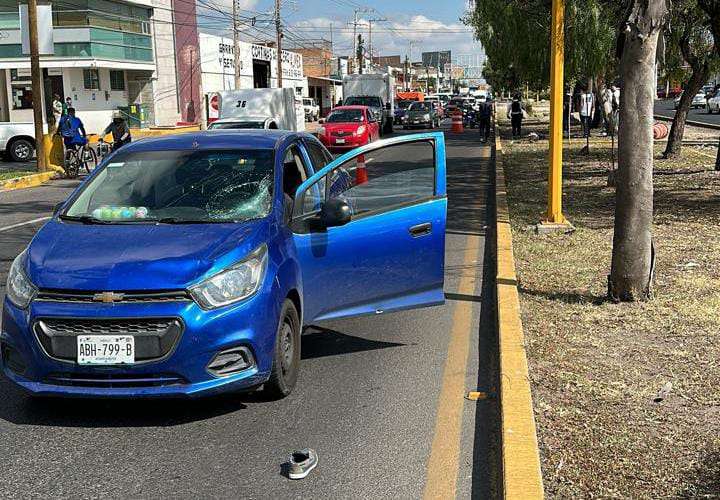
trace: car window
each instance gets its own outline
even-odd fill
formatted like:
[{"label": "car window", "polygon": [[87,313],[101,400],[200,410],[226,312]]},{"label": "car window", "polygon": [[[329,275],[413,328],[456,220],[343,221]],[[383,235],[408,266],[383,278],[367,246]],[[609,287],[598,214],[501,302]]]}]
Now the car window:
[{"label": "car window", "polygon": [[263,217],[269,213],[272,196],[273,150],[173,150],[130,152],[120,152],[94,176],[64,213],[68,217],[90,217],[117,223],[140,223],[155,220],[186,222],[212,222],[235,221]]},{"label": "car window", "polygon": [[326,123],[338,123],[361,122],[363,121],[363,115],[361,109],[339,109],[331,112],[326,119]]},{"label": "car window", "polygon": [[431,108],[431,104],[428,102],[415,102],[410,106],[409,110],[414,111],[429,111]]},{"label": "car window", "polygon": [[[381,213],[402,205],[425,200],[433,196],[435,191],[435,156],[432,142],[425,140],[391,145],[356,156],[340,165],[327,175],[322,186],[326,198],[340,198],[347,202],[350,206],[355,217],[359,215]],[[301,216],[313,213],[321,208],[317,198],[319,189],[314,192],[310,189],[301,196],[310,200],[303,199]]]},{"label": "car window", "polygon": [[305,164],[298,146],[294,144],[288,147],[283,158],[283,192],[291,198],[294,198],[297,189],[308,177],[308,170]]}]

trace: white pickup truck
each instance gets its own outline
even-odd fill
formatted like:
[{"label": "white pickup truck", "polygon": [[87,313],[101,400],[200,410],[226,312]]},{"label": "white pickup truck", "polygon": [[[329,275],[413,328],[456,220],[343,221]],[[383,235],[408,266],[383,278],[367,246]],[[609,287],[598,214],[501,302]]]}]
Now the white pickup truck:
[{"label": "white pickup truck", "polygon": [[33,122],[17,123],[9,123],[0,123],[0,151],[5,152],[10,159],[14,161],[22,162],[31,160],[35,153],[35,132]]}]

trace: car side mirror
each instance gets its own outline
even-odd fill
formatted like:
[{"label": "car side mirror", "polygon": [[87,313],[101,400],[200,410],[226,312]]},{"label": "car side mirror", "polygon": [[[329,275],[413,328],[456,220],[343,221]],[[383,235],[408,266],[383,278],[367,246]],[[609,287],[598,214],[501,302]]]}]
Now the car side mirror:
[{"label": "car side mirror", "polygon": [[320,213],[320,220],[325,227],[334,227],[344,225],[351,221],[352,210],[346,201],[338,198],[329,198],[322,206]]},{"label": "car side mirror", "polygon": [[326,118],[319,118],[318,123],[320,124],[324,124],[326,120],[324,119]]}]

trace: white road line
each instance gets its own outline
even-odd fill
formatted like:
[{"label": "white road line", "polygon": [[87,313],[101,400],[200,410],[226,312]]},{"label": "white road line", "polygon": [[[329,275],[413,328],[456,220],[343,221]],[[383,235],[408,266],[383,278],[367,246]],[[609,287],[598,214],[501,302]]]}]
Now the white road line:
[{"label": "white road line", "polygon": [[50,215],[45,217],[42,217],[23,222],[4,227],[0,227],[0,232],[6,231],[27,225],[45,221],[51,219]]}]

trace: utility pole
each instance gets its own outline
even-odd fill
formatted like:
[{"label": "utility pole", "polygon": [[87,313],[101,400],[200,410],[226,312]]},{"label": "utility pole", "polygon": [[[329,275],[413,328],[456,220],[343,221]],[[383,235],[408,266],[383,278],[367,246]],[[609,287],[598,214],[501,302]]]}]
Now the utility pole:
[{"label": "utility pole", "polygon": [[357,37],[358,15],[358,13],[366,13],[371,11],[367,8],[354,9],[354,15],[352,23],[346,23],[353,26],[353,57],[355,57],[353,68],[353,72],[357,74],[359,61],[357,58],[357,47],[356,43]]},{"label": "utility pole", "polygon": [[404,72],[404,80],[405,90],[409,92],[409,80],[408,82],[409,74],[408,68],[409,64],[408,57],[407,53],[405,57]]},{"label": "utility pole", "polygon": [[282,88],[282,50],[281,41],[283,36],[282,34],[281,23],[280,8],[281,0],[275,0],[275,16],[276,34],[277,56],[277,84],[278,88]]},{"label": "utility pole", "polygon": [[233,44],[234,66],[234,89],[236,90],[240,89],[241,84],[240,69],[240,58],[239,35],[238,17],[239,13],[238,4],[239,0],[233,0],[233,10],[232,14],[233,18]]},{"label": "utility pole", "polygon": [[357,49],[356,57],[359,62],[358,67],[359,74],[363,74],[364,58],[363,51],[364,53],[364,45],[362,37],[362,33],[357,36]]},{"label": "utility pole", "polygon": [[385,18],[373,18],[367,20],[369,28],[368,38],[369,37],[368,43],[369,45],[369,51],[371,62],[373,57],[372,32],[372,23],[375,22],[383,22],[388,20]]},{"label": "utility pole", "polygon": [[37,0],[29,0],[28,5],[29,36],[30,48],[31,74],[33,93],[33,114],[35,134],[36,151],[38,171],[42,172],[47,170],[45,158],[42,100],[43,88],[42,76],[39,57],[39,47],[37,17]]},{"label": "utility pole", "polygon": [[551,42],[551,96],[550,119],[551,128],[550,133],[550,158],[548,188],[548,204],[546,217],[544,223],[551,225],[564,225],[568,224],[562,212],[562,176],[563,134],[562,126],[563,116],[564,70],[564,7],[565,0],[552,0]]}]

